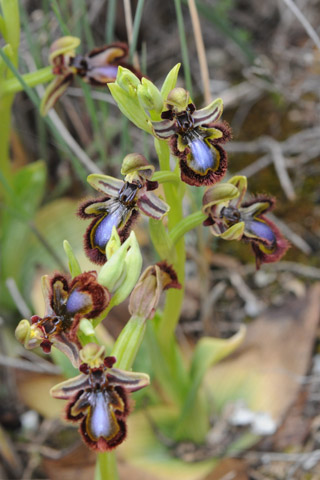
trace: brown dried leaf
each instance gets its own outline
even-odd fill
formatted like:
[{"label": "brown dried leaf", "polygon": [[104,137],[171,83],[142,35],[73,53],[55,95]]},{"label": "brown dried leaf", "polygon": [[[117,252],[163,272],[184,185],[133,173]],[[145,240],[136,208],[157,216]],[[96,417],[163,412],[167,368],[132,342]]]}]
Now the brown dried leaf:
[{"label": "brown dried leaf", "polygon": [[206,379],[208,386],[211,390],[217,406],[222,408],[225,402],[240,399],[244,400],[249,408],[255,411],[268,412],[278,426],[287,410],[294,401],[300,388],[301,377],[305,375],[309,365],[319,320],[320,306],[320,284],[316,283],[308,292],[304,299],[291,299],[282,307],[269,309],[259,318],[249,325],[245,341],[235,354],[214,367],[208,375]]}]

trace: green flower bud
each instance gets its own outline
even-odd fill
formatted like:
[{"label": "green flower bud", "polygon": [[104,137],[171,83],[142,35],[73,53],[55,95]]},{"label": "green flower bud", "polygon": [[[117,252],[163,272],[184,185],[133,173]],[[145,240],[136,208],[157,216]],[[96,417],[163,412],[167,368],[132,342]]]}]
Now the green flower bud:
[{"label": "green flower bud", "polygon": [[[132,231],[128,239],[113,254],[103,266],[98,276],[98,282],[114,294],[111,301],[113,306],[119,304],[128,296],[135,285],[140,274],[142,263],[142,258],[138,242],[133,231]],[[109,242],[112,241],[112,237]]]},{"label": "green flower bud", "polygon": [[15,333],[16,339],[27,348],[32,334],[31,326],[29,321],[25,319],[21,320],[16,328]]},{"label": "green flower bud", "polygon": [[131,95],[135,95],[137,91],[138,86],[140,85],[140,81],[138,77],[132,72],[128,69],[120,66],[119,65],[118,70],[116,82],[119,86]]},{"label": "green flower bud", "polygon": [[114,306],[119,304],[127,298],[136,284],[140,275],[141,270],[142,266],[142,256],[140,251],[139,244],[133,231],[131,233],[128,239],[130,242],[130,247],[125,258],[124,277],[121,284],[117,289],[111,301]]},{"label": "green flower bud", "polygon": [[156,86],[149,80],[147,78],[143,77],[139,86],[138,84],[137,92],[140,102],[143,107],[148,110],[154,110],[158,113],[161,113],[163,109],[163,100],[160,92]]},{"label": "green flower bud", "polygon": [[106,249],[106,256],[108,260],[118,251],[121,246],[121,241],[118,233],[116,227],[113,227],[110,239],[107,244]]}]

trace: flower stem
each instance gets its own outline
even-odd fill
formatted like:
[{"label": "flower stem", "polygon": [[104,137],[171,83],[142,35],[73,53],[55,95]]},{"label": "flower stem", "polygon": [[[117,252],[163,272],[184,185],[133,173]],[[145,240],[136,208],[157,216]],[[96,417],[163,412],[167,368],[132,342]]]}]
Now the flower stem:
[{"label": "flower stem", "polygon": [[[26,85],[30,87],[34,87],[40,84],[46,83],[52,80],[54,77],[51,66],[48,66],[30,73],[22,75],[22,77]],[[24,90],[24,87],[21,83],[18,78],[7,79],[2,85],[1,88],[1,95],[5,95],[11,93],[16,93],[20,91]]]},{"label": "flower stem", "polygon": [[116,459],[115,452],[104,452],[102,453],[98,453],[97,460],[95,475],[95,480],[119,480],[119,477],[117,469],[117,463]]},{"label": "flower stem", "polygon": [[170,232],[169,236],[174,246],[179,240],[179,239],[185,235],[185,233],[202,224],[207,217],[208,216],[200,211],[197,211],[185,218],[180,221]]},{"label": "flower stem", "polygon": [[131,369],[136,356],[144,336],[146,328],[146,319],[142,317],[136,316],[132,316],[125,326],[122,330],[115,343],[112,353],[116,358],[117,362],[115,366],[122,369],[127,370]]}]

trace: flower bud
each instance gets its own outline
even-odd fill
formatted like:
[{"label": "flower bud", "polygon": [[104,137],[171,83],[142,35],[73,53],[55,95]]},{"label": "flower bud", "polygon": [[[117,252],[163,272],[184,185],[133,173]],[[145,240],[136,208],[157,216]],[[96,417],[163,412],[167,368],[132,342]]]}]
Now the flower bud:
[{"label": "flower bud", "polygon": [[108,261],[103,266],[98,276],[99,283],[107,288],[110,292],[114,293],[112,300],[113,305],[116,305],[122,302],[130,293],[137,281],[140,274],[142,263],[142,258],[139,246],[134,232],[132,231],[129,237],[111,257],[108,257]]},{"label": "flower bud", "polygon": [[149,267],[144,271],[139,280],[130,297],[129,310],[131,315],[148,319],[153,317],[159,302],[162,291],[171,288],[176,288],[180,290],[181,286],[177,280],[177,276],[172,267],[165,262],[161,262]]},{"label": "flower bud", "polygon": [[131,95],[135,95],[138,87],[140,85],[140,81],[138,77],[132,72],[128,69],[120,66],[119,65],[118,70],[116,82],[119,86]]},{"label": "flower bud", "polygon": [[163,109],[163,99],[160,92],[156,86],[149,80],[147,78],[143,77],[140,84],[137,89],[137,94],[141,104],[145,109],[150,110],[154,110],[158,113],[161,113]]}]

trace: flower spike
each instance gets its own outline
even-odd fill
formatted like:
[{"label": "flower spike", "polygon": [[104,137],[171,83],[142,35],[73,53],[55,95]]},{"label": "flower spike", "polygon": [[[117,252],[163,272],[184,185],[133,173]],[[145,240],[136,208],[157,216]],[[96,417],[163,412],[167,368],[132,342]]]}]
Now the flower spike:
[{"label": "flower spike", "polygon": [[280,259],[285,253],[289,247],[288,241],[283,237],[281,233],[272,221],[265,217],[266,213],[274,208],[275,200],[265,195],[260,195],[247,202],[242,201],[247,190],[247,177],[237,176],[232,178],[229,182],[211,187],[205,192],[203,199],[203,212],[209,216],[204,224],[209,226],[213,235],[218,236],[227,240],[242,240],[250,242],[256,258],[256,265],[259,270],[261,263],[271,263]]},{"label": "flower spike", "polygon": [[216,123],[222,114],[223,106],[222,100],[218,98],[205,108],[198,111],[189,98],[189,93],[182,88],[177,87],[170,92],[167,98],[167,110],[163,112],[161,116],[163,120],[159,122],[153,122],[154,135],[168,141],[173,155],[180,159],[181,179],[186,183],[197,186],[206,185],[211,185],[220,181],[223,177],[227,168],[227,154],[221,145],[230,139],[231,132],[227,123]]},{"label": "flower spike", "polygon": [[102,452],[110,450],[122,443],[126,435],[126,418],[130,412],[129,401],[129,393],[136,391],[150,384],[149,376],[142,373],[130,372],[112,367],[116,361],[115,357],[104,357],[104,347],[92,343],[87,345],[80,351],[80,357],[83,362],[80,366],[80,375],[57,385],[51,389],[50,393],[55,398],[67,400],[66,414],[67,420],[74,422],[80,421],[80,432],[86,445],[93,450]]}]

